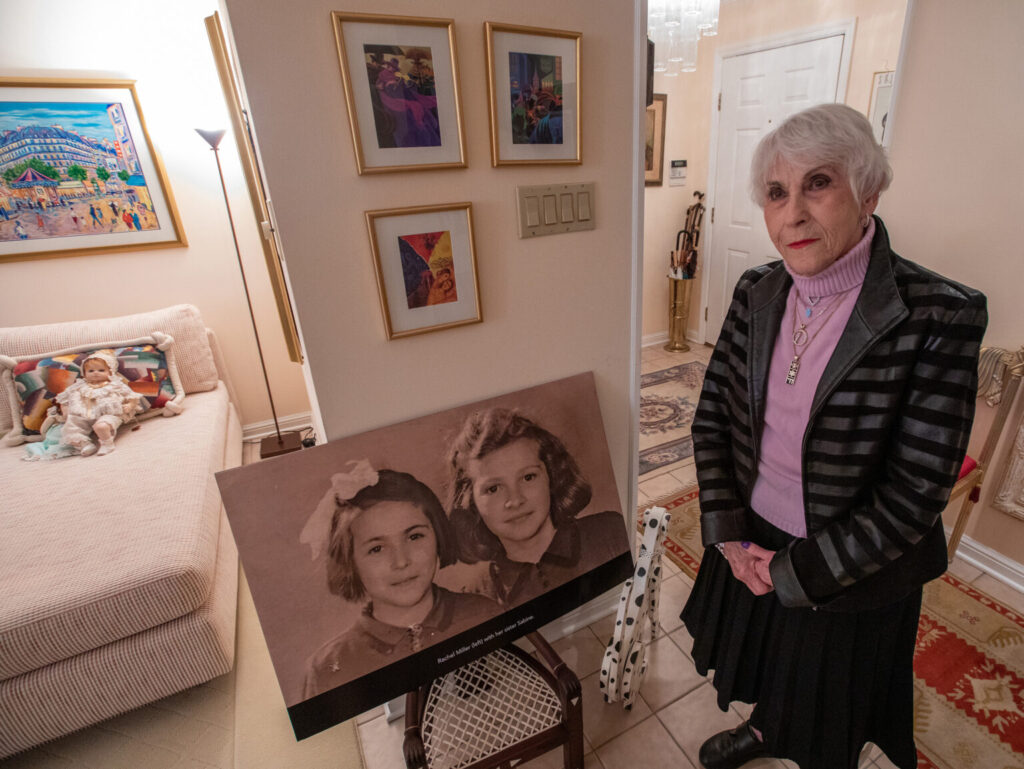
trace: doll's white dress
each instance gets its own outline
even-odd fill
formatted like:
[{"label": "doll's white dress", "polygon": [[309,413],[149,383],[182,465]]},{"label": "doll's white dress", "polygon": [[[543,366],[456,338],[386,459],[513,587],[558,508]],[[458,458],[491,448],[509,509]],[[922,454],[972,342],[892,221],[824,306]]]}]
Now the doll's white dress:
[{"label": "doll's white dress", "polygon": [[63,442],[79,449],[91,444],[91,435],[97,423],[107,423],[115,432],[122,423],[127,403],[131,414],[138,410],[140,396],[131,390],[122,380],[116,378],[101,385],[94,386],[82,379],[77,380],[57,396],[57,402],[61,407],[65,420],[63,430]]}]

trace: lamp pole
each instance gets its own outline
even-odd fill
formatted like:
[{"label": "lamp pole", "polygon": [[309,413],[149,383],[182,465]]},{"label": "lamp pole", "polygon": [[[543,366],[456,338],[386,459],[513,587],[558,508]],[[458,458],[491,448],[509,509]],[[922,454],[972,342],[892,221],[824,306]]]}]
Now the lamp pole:
[{"label": "lamp pole", "polygon": [[209,130],[195,129],[198,134],[208,143],[215,156],[218,173],[229,221],[235,251],[258,353],[261,368],[274,423],[275,435],[264,438],[261,442],[260,458],[266,458],[302,449],[300,433],[293,431],[282,433],[280,429],[254,313],[238,242],[237,235],[219,157],[219,145],[225,134],[226,129]]}]

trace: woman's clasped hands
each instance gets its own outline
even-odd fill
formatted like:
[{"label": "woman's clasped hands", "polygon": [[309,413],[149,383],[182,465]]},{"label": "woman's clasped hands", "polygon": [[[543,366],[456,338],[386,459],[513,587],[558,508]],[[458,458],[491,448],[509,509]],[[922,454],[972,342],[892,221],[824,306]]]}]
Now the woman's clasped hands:
[{"label": "woman's clasped hands", "polygon": [[769,564],[776,551],[770,551],[751,542],[732,541],[724,543],[722,551],[731,568],[734,577],[745,584],[754,595],[762,595],[772,592],[774,588],[769,570]]}]

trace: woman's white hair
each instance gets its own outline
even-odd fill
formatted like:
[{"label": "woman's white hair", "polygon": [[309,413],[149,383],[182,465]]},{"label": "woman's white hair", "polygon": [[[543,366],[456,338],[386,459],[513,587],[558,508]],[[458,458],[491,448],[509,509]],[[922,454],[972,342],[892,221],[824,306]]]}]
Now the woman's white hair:
[{"label": "woman's white hair", "polygon": [[762,138],[755,150],[751,166],[751,193],[753,199],[762,209],[767,201],[768,185],[773,167],[780,160],[812,167],[827,165],[837,167],[846,174],[856,201],[861,202],[888,188],[892,177],[892,171],[884,150],[875,140],[871,125],[860,112],[843,104],[831,103],[812,107],[790,116],[774,130]]}]

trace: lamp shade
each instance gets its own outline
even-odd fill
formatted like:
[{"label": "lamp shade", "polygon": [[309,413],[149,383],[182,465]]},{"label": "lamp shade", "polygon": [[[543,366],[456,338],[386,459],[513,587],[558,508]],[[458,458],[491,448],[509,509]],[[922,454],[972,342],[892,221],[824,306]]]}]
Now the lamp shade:
[{"label": "lamp shade", "polygon": [[216,149],[226,133],[226,129],[217,129],[213,130],[199,129],[197,127],[196,132],[210,145],[211,149]]}]

